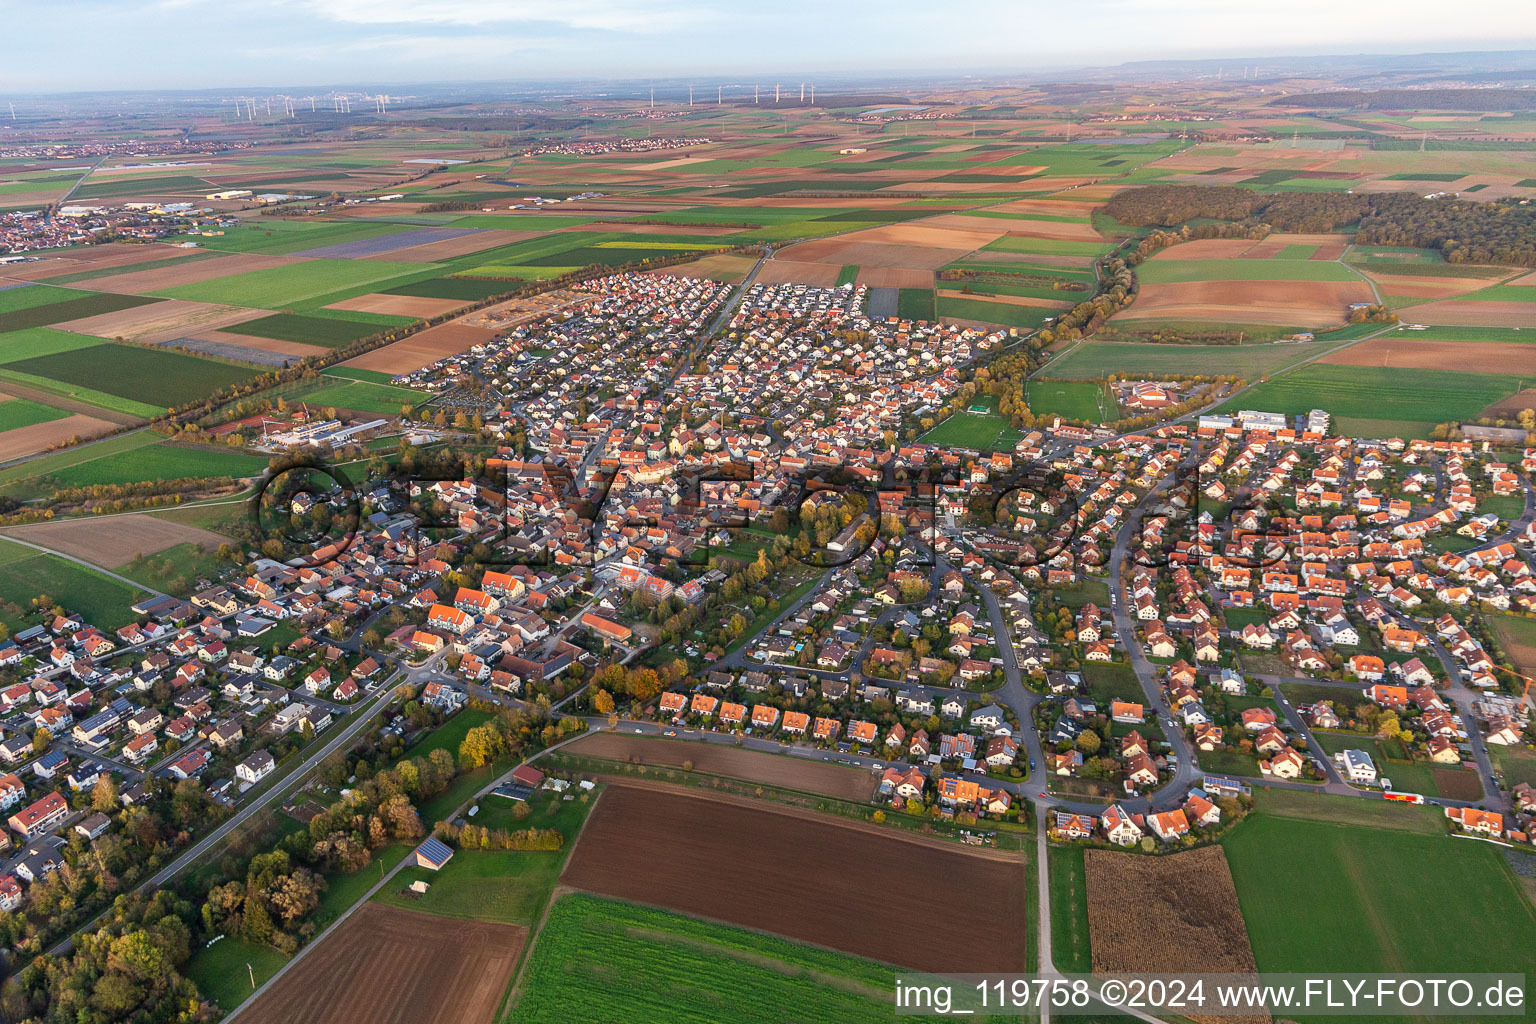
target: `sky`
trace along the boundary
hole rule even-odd
[[[922,0],[264,0],[0,0],[0,27],[9,42],[0,61],[0,95],[46,92],[561,79],[701,78],[702,83],[772,81],[773,74],[902,74],[938,71],[1017,72],[1148,59],[1536,48],[1536,4],[1529,0],[1476,0],[1474,17],[1456,18],[1440,0],[1074,0]]]

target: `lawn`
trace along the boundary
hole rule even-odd
[[[258,987],[278,971],[289,959],[271,947],[254,945],[237,938],[225,937],[196,951],[189,960],[182,973],[196,983],[203,996],[219,1005],[226,1012],[232,1010],[252,994],[252,975]]]
[[[172,546],[150,555],[142,556],[113,570],[119,574],[160,591],[185,597],[197,589],[196,582],[199,577],[213,578],[224,564],[218,561],[215,550],[206,550],[190,541]]]
[[[365,893],[374,885],[410,851],[411,845],[396,843],[374,850],[374,861],[357,871],[324,873],[327,887],[320,897],[319,904],[310,919],[313,923],[317,934],[333,922],[343,913],[361,900]]]
[[[1260,972],[1411,972],[1536,972],[1536,915],[1497,847],[1472,841],[1327,822],[1313,822],[1256,814],[1235,827],[1223,840]]]
[[[146,405],[153,403],[163,409],[193,402],[221,389],[251,380],[261,372],[255,368],[168,350],[113,343],[106,343],[86,349],[58,352],[6,364],[5,370],[76,386]]]
[[[1219,408],[1218,412],[1254,409],[1297,415],[1321,407],[1339,417],[1400,421],[1420,424],[1418,433],[1425,433],[1437,423],[1477,417],[1482,409],[1515,393],[1520,380],[1512,376],[1455,371],[1423,370],[1311,364],[1259,384]]]
[[[781,1024],[785,1021],[890,1021],[892,968],[847,955],[794,943],[783,939],[578,893],[564,896],[552,908],[526,963],[520,994],[504,1020],[509,1024],[528,1024],[558,1020],[570,1024],[611,1024],[615,1021],[667,1021],[671,1024]]]
[[[1026,386],[1026,399],[1031,412],[1036,416],[1059,415],[1066,419],[1092,423],[1098,423],[1119,418],[1118,406],[1103,386],[1096,382],[1040,381],[1030,381]]]
[[[995,413],[980,414],[963,411],[952,415],[918,439],[921,443],[981,450],[990,450],[995,446],[999,438],[1010,426],[1009,421],[1004,417]]]
[[[315,259],[304,262],[259,270],[163,289],[153,293],[157,296],[279,310],[302,305],[306,302],[337,293],[432,270],[433,265],[366,260]]]
[[[1412,805],[1407,803],[1371,800],[1327,794],[1321,790],[1294,790],[1256,786],[1253,797],[1256,810],[1270,816],[1332,822],[1346,825],[1393,829],[1432,836],[1443,836],[1448,829],[1441,808],[1431,805]]]
[[[493,720],[494,716],[488,712],[467,707],[440,726],[414,742],[402,755],[401,760],[419,757],[426,758],[435,750],[444,749],[457,759],[460,746],[470,729]]]
[[[1116,374],[1126,377],[1142,374],[1231,374],[1253,379],[1305,357],[1315,350],[1297,345],[1197,345],[1084,342],[1047,364],[1049,376],[1057,378],[1090,379]]]
[[[1332,755],[1347,749],[1363,750],[1372,756],[1380,777],[1392,780],[1393,790],[1437,797],[1443,795],[1435,779],[1436,766],[1427,761],[1404,761],[1402,747],[1394,741],[1390,750],[1374,737],[1351,733],[1339,733],[1314,730],[1314,736],[1326,752]]]
[[[1090,973],[1092,969],[1084,862],[1084,848],[1078,843],[1050,847],[1047,856],[1049,866],[1052,918],[1052,950],[1055,968],[1070,973]]]
[[[1131,702],[1145,704],[1146,696],[1133,668],[1125,663],[1085,662],[1082,667],[1082,673],[1090,692],[1096,700],[1106,704],[1112,698]]]
[[[1517,669],[1529,675],[1536,676],[1536,619],[1507,614],[1489,616],[1489,620],[1501,644]]]

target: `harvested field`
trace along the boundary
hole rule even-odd
[[[1363,341],[1326,356],[1320,362],[1341,365],[1394,367],[1404,369],[1437,369],[1492,373],[1536,373],[1536,346],[1493,342],[1445,341],[1406,339],[1398,334]]]
[[[1027,221],[1003,222],[1009,226],[1006,234],[1010,237],[1051,239],[1056,240],[1101,242],[1106,239],[1088,223],[1055,222],[1043,221]]]
[[[370,293],[328,305],[328,309],[386,314],[427,319],[458,308],[467,303],[459,300],[374,293]]]
[[[560,229],[559,232],[589,232],[598,231],[639,235],[706,236],[714,237],[742,230],[738,228],[705,223],[695,224],[618,222],[598,221],[589,224]],[[751,219],[743,217],[743,221]]]
[[[247,1007],[241,1017],[250,1024],[311,1024],[316,1021],[356,1024],[488,1024],[494,1018],[527,938],[527,928],[439,917],[370,902],[362,905],[330,935]]]
[[[915,270],[891,268],[861,268],[855,284],[871,288],[909,288],[928,289],[933,287],[933,272],[928,270]]]
[[[831,287],[835,285],[840,271],[840,266],[832,263],[803,262],[784,259],[774,259],[765,262],[754,280],[758,283],[769,284],[800,283],[820,287]]]
[[[412,372],[448,356],[468,350],[471,346],[491,341],[496,335],[495,331],[458,322],[453,322],[429,328],[400,341],[366,353],[340,364],[349,367],[374,370],[395,375]]]
[[[1374,272],[1369,267],[1357,267],[1374,281],[1383,294],[1408,298],[1447,298],[1469,293],[1488,286],[1487,279],[1393,275]]]
[[[1015,233],[1008,230],[1008,222],[991,220],[979,225],[977,219],[954,215],[943,215],[918,222],[899,223],[851,233],[846,238],[856,242],[901,245],[943,249],[978,249],[1007,234]],[[1067,228],[1074,225],[1059,225]]]
[[[1171,319],[1278,325],[1293,327],[1319,327],[1344,322],[1349,303],[1374,301],[1366,282],[1197,281],[1144,284],[1132,307],[1116,316],[1118,320]]]
[[[519,297],[465,315],[453,322],[497,331],[504,331],[541,315],[592,301],[596,297],[589,293],[557,289],[557,290]]]
[[[93,416],[74,414],[64,418],[13,429],[0,434],[0,462],[38,453],[75,438],[86,439],[102,435],[118,428],[119,424]]]
[[[1252,973],[1258,970],[1224,849],[1216,845],[1186,852],[1155,857],[1093,849],[1084,852],[1093,973],[1128,973]],[[1268,1014],[1221,1017],[1223,1021],[1268,1022]]]
[[[937,294],[940,298],[976,299],[1009,305],[1027,306],[1054,309],[1065,309],[1073,305],[1070,300],[1056,300],[1026,296],[997,295],[978,293],[968,294],[958,290],[938,289]]]
[[[1202,259],[1226,259],[1239,257],[1256,244],[1252,239],[1198,239],[1164,248],[1153,254],[1149,260],[1172,261]]]
[[[871,772],[821,762],[716,744],[700,743],[599,731],[576,741],[566,748],[570,753],[652,765],[681,767],[685,761],[691,761],[695,770],[805,792],[816,793],[853,801],[869,801],[873,796],[877,780]]]
[[[49,257],[37,263],[4,268],[3,276],[20,280],[42,280],[51,277],[122,266],[129,266],[184,255],[186,251],[169,246],[157,245],[136,245],[124,243],[110,243],[96,246],[82,246],[50,253]],[[93,280],[92,285],[93,290],[115,290],[98,288]]]
[[[1413,320],[1433,324],[1480,326],[1501,326],[1536,327],[1536,303],[1471,300],[1465,301],[1451,300],[1433,302],[1413,307],[1411,315]]]
[[[91,287],[95,290],[126,294],[136,294],[294,263],[293,257],[249,254],[231,254],[173,267],[138,270],[91,280]]]
[[[211,342],[241,347],[303,358],[307,356],[326,354],[330,349],[323,347],[294,342],[215,330],[200,333],[187,340]]]
[[[526,230],[491,229],[476,229],[454,237],[398,248],[381,255],[368,256],[363,258],[419,263],[434,263],[542,236],[545,232]]]
[[[983,255],[987,264],[1004,264],[1011,263],[1026,264],[1031,266],[1056,267],[1074,269],[1086,269],[1092,267],[1095,258],[1088,256],[1072,256],[1053,254],[1015,253],[996,250],[987,250]]]
[[[1348,236],[1329,233],[1274,233],[1254,244],[1243,254],[1248,258],[1276,258],[1288,245],[1317,246],[1317,251],[1307,258],[1315,260],[1336,260],[1342,257],[1351,240]]]
[[[164,300],[133,308],[56,324],[57,328],[108,339],[122,338],[126,341],[143,344],[170,340],[252,319],[258,312],[243,307],[182,300]]]
[[[103,518],[68,520],[24,525],[5,529],[5,535],[34,543],[110,568],[129,563],[140,555],[149,555],[181,543],[191,543],[216,549],[228,539],[209,531],[143,514],[130,514]]]
[[[1497,418],[1514,418],[1520,412],[1526,409],[1536,409],[1536,389],[1525,389],[1482,410],[1480,415]],[[1536,669],[1536,659],[1533,659],[1532,669]]]
[[[562,876],[563,884],[770,932],[904,966],[933,971],[968,970],[1023,971],[1027,964],[1026,875],[1017,856],[981,855],[921,838],[763,805],[729,802],[701,793],[639,789],[617,784],[608,787],[591,815]],[[986,892],[989,912],[980,916],[969,909],[979,892]],[[838,879],[836,899],[827,899],[819,879]],[[922,884],[892,885],[890,879],[922,879]]]
[[[857,236],[853,235],[797,244],[781,251],[777,257],[801,261],[830,263],[836,266],[855,264],[864,267],[934,270],[960,259],[975,250],[968,248],[931,248],[909,245],[850,241]]]
[[[689,276],[729,283],[734,283],[742,279],[750,270],[755,262],[752,258],[732,255],[710,255],[696,261],[648,272],[656,274],[680,276]]]
[[[1023,199],[1011,202],[992,208],[1000,212],[1052,216],[1077,216],[1088,217],[1101,204],[1093,202],[1081,202],[1066,200]]]

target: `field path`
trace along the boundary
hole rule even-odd
[[[1354,247],[1355,243],[1351,242],[1334,261],[1348,269],[1367,284],[1371,289],[1377,305],[1384,305],[1381,295],[1374,280],[1364,274],[1358,269],[1345,262],[1348,253]]]

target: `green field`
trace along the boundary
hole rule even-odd
[[[70,414],[56,408],[20,398],[16,398],[8,401],[0,402],[0,432],[63,418]]]
[[[935,318],[934,306],[935,296],[933,289],[915,288],[903,288],[898,291],[897,316],[902,319],[933,321]]]
[[[191,477],[245,477],[259,475],[267,465],[267,458],[236,450],[207,447],[180,447],[162,443],[158,435],[145,431],[66,451],[0,471],[0,493],[23,499],[40,497],[62,488],[131,483],[152,479],[179,479]]]
[[[96,346],[102,343],[100,339],[45,327],[38,327],[0,334],[0,365],[40,356]]]
[[[4,327],[7,332],[51,325],[150,304],[154,299],[137,296],[49,288],[48,293],[65,292],[65,298],[50,298],[40,304],[29,303],[23,307],[8,310],[0,309]],[[10,290],[20,294],[18,300],[37,297],[29,294],[41,289],[38,285],[27,288]],[[0,297],[12,294],[0,291]]]
[[[570,1024],[666,1021],[670,1024],[782,1024],[786,1021],[852,1022],[892,1020],[889,996],[893,968],[765,935],[581,894],[562,896],[537,935],[524,972],[521,995],[504,1020],[509,1024],[541,1024],[557,1020]]]
[[[280,313],[222,328],[226,332],[250,336],[328,347],[342,347],[361,338],[378,333],[382,328],[376,324],[343,319],[332,317]]]
[[[1137,275],[1142,284],[1218,281],[1281,281],[1348,282],[1360,280],[1357,272],[1334,261],[1278,258],[1264,259],[1202,259],[1182,260],[1165,258],[1148,260],[1137,267]]]
[[[1252,409],[1302,415],[1312,408],[1322,408],[1347,422],[1338,425],[1339,430],[1349,432],[1348,420],[1356,418],[1418,425],[1412,432],[1425,433],[1437,423],[1478,417],[1482,409],[1519,391],[1520,380],[1514,376],[1448,371],[1310,364],[1255,386],[1218,408],[1218,412]]]
[[[1078,345],[1046,364],[1048,376],[1077,379],[1101,378],[1111,374],[1130,376],[1141,374],[1231,374],[1253,379],[1300,359],[1315,350],[1295,345],[1191,345],[1094,342],[1090,341]]]
[[[351,220],[345,221],[328,221],[300,219],[267,218],[258,223],[224,229],[224,235],[208,237],[190,236],[192,240],[209,249],[252,254],[281,255],[413,230],[415,225]]]
[[[200,992],[228,1013],[252,994],[251,979],[259,986],[281,969],[288,959],[270,946],[250,944],[238,938],[222,937],[212,945],[197,950],[189,960],[183,973],[196,983]]]
[[[1107,252],[1113,245],[1109,242],[1077,241],[1009,236],[1003,236],[982,247],[984,251],[1091,257]]]
[[[1536,344],[1536,330],[1523,330],[1518,328],[1481,327],[1469,326],[1434,326],[1425,330],[1415,331],[1399,328],[1386,334],[1385,338],[1413,341],[1473,341],[1515,344]]]
[[[309,261],[254,271],[159,290],[151,294],[162,297],[228,304],[277,310],[323,304],[314,300],[338,301],[348,290],[367,291],[369,286],[434,269],[432,265],[366,260],[314,259]]]
[[[33,550],[9,541],[0,541],[0,598],[29,611],[31,599],[43,594],[70,611],[80,613],[91,623],[104,629],[115,629],[135,619],[129,607],[145,596],[144,592],[86,567],[46,553],[20,554]],[[12,631],[31,620],[7,615],[3,619]]]
[[[156,403],[161,410],[199,400],[217,390],[252,379],[260,372],[255,368],[174,351],[113,343],[105,343],[86,349],[63,351],[8,363],[4,370],[111,395],[142,405]]]
[[[438,277],[382,290],[384,294],[463,300],[467,302],[476,301],[513,290],[511,283],[451,277]]]
[[[1042,326],[1047,320],[1056,318],[1063,310],[1039,306],[1030,306],[988,301],[980,298],[961,298],[950,296],[939,296],[937,302],[939,319],[972,320],[1025,330],[1032,330]]]
[[[1466,971],[1536,972],[1536,915],[1498,848],[1479,842],[1328,822],[1314,822],[1255,814],[1235,827],[1223,841],[1260,971],[1270,972],[1341,971],[1377,972]]]
[[[302,395],[303,401],[313,406],[338,408],[387,415],[399,415],[403,406],[416,406],[431,396],[427,393],[404,388],[362,381],[338,381]]]
[[[1118,407],[1107,389],[1096,382],[1038,380],[1029,382],[1026,387],[1026,398],[1031,412],[1037,416],[1056,414],[1068,419],[1092,423],[1112,421],[1119,417]]]
[[[1075,843],[1050,848],[1047,855],[1050,875],[1052,922],[1052,949],[1054,964],[1057,969],[1069,973],[1090,973],[1092,969],[1083,845]]]
[[[974,403],[978,407],[984,404],[993,411],[982,413],[963,410],[952,415],[936,425],[918,440],[922,443],[983,450],[993,449],[1005,433],[1011,430],[1008,419],[995,412],[997,399],[983,398]]]

